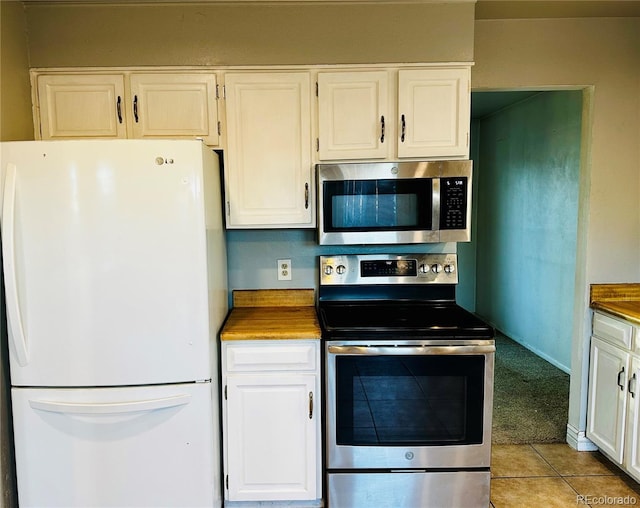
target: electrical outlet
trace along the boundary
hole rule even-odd
[[[291,259],[281,259],[277,261],[277,274],[278,280],[292,280],[292,274]]]

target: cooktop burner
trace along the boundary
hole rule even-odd
[[[398,302],[334,302],[321,303],[319,307],[319,317],[323,333],[326,337],[363,335],[374,336],[413,336],[418,335],[428,337],[493,338],[493,329],[488,324],[456,304],[448,303]]]
[[[455,303],[455,285],[458,279],[456,254],[414,254],[410,255],[356,255],[322,256],[320,262],[321,275],[318,308],[318,313],[324,339],[339,337],[395,338],[412,337],[439,338],[493,338],[494,330],[490,325]]]

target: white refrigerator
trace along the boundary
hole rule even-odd
[[[85,140],[6,142],[0,144],[1,229],[18,496],[20,507],[209,507],[221,505],[217,335],[227,311],[226,251],[223,228],[219,167],[216,154],[198,141],[166,140]]]

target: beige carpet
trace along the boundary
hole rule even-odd
[[[492,435],[492,443],[499,444],[548,443],[565,442],[568,410],[569,375],[534,354],[516,342],[496,332],[496,358],[494,384],[494,405]]]

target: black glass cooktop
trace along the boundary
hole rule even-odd
[[[321,302],[318,309],[320,322],[324,338],[330,338],[340,336],[374,336],[379,335],[387,337],[391,335],[398,337],[407,336],[441,337],[446,338],[492,338],[494,333],[492,327],[473,314],[452,302],[441,303],[423,302],[380,301],[362,302],[335,301],[331,302]]]

